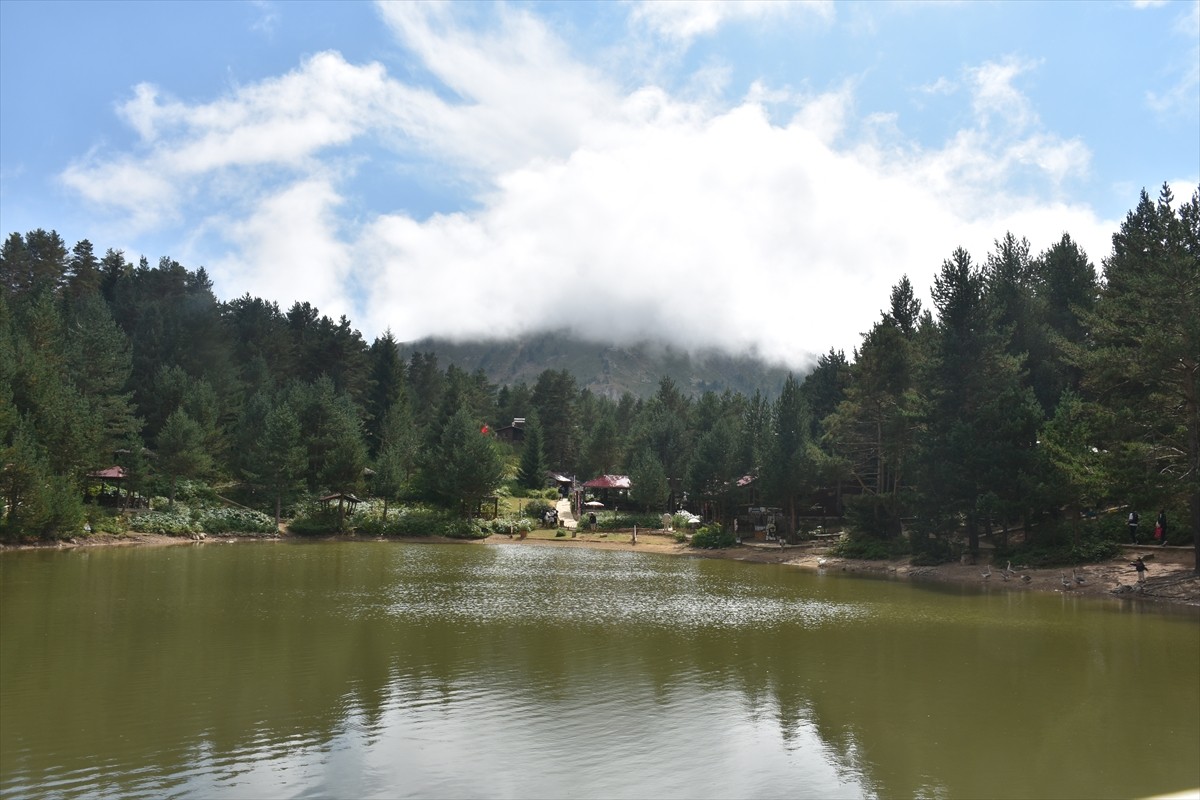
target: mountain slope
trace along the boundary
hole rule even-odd
[[[525,336],[518,339],[458,342],[429,338],[400,345],[404,357],[414,352],[433,352],[442,368],[452,364],[468,372],[482,369],[492,383],[502,385],[533,384],[543,370],[566,370],[574,376],[579,384],[597,394],[617,398],[627,391],[635,396],[645,398],[654,394],[662,376],[669,376],[683,392],[695,396],[710,390],[720,393],[727,389],[749,395],[758,390],[771,398],[777,395],[788,373],[788,369],[768,364],[752,356],[732,356],[714,351],[691,354],[669,346],[648,342],[625,346],[584,341],[560,331]]]

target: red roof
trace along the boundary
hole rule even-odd
[[[127,476],[125,470],[119,466],[114,466],[109,468],[88,473],[88,477],[103,479],[123,479]]]
[[[628,476],[620,475],[609,475],[605,474],[582,484],[586,488],[613,489],[630,489],[632,485],[631,480]]]

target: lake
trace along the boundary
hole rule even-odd
[[[380,542],[210,543],[193,546],[88,548],[0,553],[0,797],[248,798],[253,797],[585,798],[1138,797],[1200,787],[1200,617],[1195,610],[1070,596],[807,573],[783,566],[558,546],[418,544]]]

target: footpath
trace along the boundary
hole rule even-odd
[[[578,522],[573,516],[569,499],[560,499],[555,506],[558,516],[559,521],[565,529],[572,530],[577,528]]]

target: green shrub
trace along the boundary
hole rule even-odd
[[[437,535],[449,523],[455,519],[448,511],[422,506],[406,506],[398,515],[389,532],[399,535],[416,537]]]
[[[486,530],[490,534],[507,534],[524,532],[528,533],[534,529],[535,525],[533,520],[523,517],[500,517],[493,520],[478,520],[479,526],[482,530]]]
[[[737,542],[734,534],[718,525],[710,525],[699,528],[691,537],[691,547],[702,549],[722,549],[735,546]]]
[[[1128,532],[1122,520],[1111,514],[1110,517],[1081,521],[1077,532],[1069,521],[1055,521],[1039,526],[1029,540],[1014,547],[997,549],[997,556],[1034,567],[1051,567],[1104,561],[1114,557],[1120,552],[1120,544],[1128,540]]]
[[[450,538],[463,539],[482,539],[487,538],[492,534],[482,526],[479,520],[459,518],[450,521],[442,527],[440,535]]]
[[[93,509],[88,511],[88,521],[94,533],[101,533],[115,535],[124,533],[127,528],[127,522],[121,514],[114,514],[102,509]]]
[[[838,541],[831,549],[831,553],[837,557],[870,560],[889,560],[904,555],[907,551],[907,544],[900,540],[893,540],[889,541],[866,535],[853,535]]]
[[[293,533],[300,535],[325,535],[337,533],[339,529],[339,514],[336,508],[326,510],[317,505],[310,505],[302,510],[288,525],[288,529]]]
[[[521,516],[540,521],[547,512],[554,510],[554,507],[549,503],[542,500],[534,500],[525,505],[521,511]]]
[[[263,513],[246,509],[226,508],[212,508],[201,510],[197,515],[197,522],[201,530],[211,534],[228,533],[261,533],[268,534],[275,533],[277,529],[273,518]]]
[[[143,533],[151,533],[176,536],[189,534],[198,531],[199,527],[193,519],[190,510],[185,506],[177,504],[174,510],[151,511],[134,515],[130,519],[128,527],[132,531]]]
[[[597,529],[607,531],[631,529],[636,525],[638,528],[657,529],[661,527],[661,515],[644,513],[608,512],[598,512],[597,517]]]
[[[911,541],[913,556],[911,563],[916,566],[934,566],[955,561],[957,557],[950,541],[944,538],[923,538],[919,536]]]

